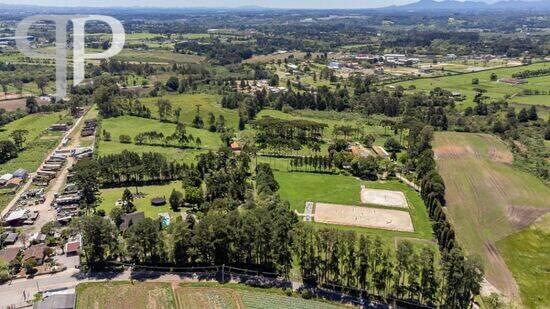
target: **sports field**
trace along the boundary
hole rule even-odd
[[[409,212],[415,232],[407,232],[391,231],[382,229],[362,227],[356,227],[341,225],[326,225],[329,227],[340,227],[343,229],[351,229],[360,232],[375,234],[392,239],[398,236],[433,240],[431,224],[428,217],[425,205],[419,195],[412,189],[400,182],[396,181],[377,182],[373,181],[362,181],[354,177],[342,175],[309,173],[275,171],[274,175],[280,186],[279,194],[283,200],[289,201],[291,209],[298,211],[300,213],[304,212],[306,202],[310,201],[318,203],[344,205],[362,205],[361,200],[361,187],[363,184],[366,188],[404,192],[409,207],[405,213]]]
[[[395,231],[410,232],[414,232],[414,228],[409,213],[406,211],[369,207],[320,203],[315,203],[314,218],[315,222],[322,223],[373,228],[390,230]]]
[[[479,88],[487,90],[486,95],[495,100],[504,98],[504,96],[515,96],[524,89],[546,91],[550,88],[550,76],[536,77],[527,79],[527,83],[519,85],[514,85],[498,81],[491,81],[490,77],[492,73],[496,73],[498,78],[510,78],[512,74],[527,70],[535,70],[550,67],[550,62],[543,62],[525,66],[521,66],[509,68],[502,68],[473,73],[433,78],[418,79],[416,80],[397,83],[396,85],[400,85],[407,89],[412,85],[417,89],[413,91],[423,91],[428,92],[436,87],[440,87],[450,91],[459,92],[466,97],[465,101],[457,103],[461,106],[473,106],[473,99],[475,95],[474,88]],[[537,96],[536,105],[550,105],[550,96]],[[529,104],[531,99],[524,100],[523,97],[513,97],[511,101]],[[474,78],[479,79],[479,84],[471,84]]]
[[[370,204],[386,206],[393,207],[406,208],[408,207],[406,199],[404,194],[400,191],[385,190],[375,189],[369,189],[365,187],[361,187],[361,202],[365,204]]]
[[[514,277],[517,273],[512,273],[503,259],[496,245],[497,241],[501,240],[527,227],[543,214],[550,211],[550,189],[535,177],[512,167],[513,157],[505,144],[496,137],[488,135],[451,132],[442,132],[435,135],[435,155],[439,171],[445,180],[447,205],[446,212],[455,228],[457,237],[461,245],[469,252],[481,255],[485,265],[485,272],[488,280],[507,295],[517,298],[519,294]]]

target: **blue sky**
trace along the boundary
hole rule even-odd
[[[365,8],[382,7],[392,5],[397,5],[415,2],[417,0],[298,0],[278,0],[274,1],[264,0],[204,0],[197,1],[175,0],[163,0],[159,1],[143,0],[119,0],[115,1],[109,0],[74,0],[70,1],[64,0],[0,0],[0,3],[13,4],[25,4],[55,6],[129,6],[160,7],[235,7],[252,5],[275,8]]]

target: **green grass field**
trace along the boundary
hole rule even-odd
[[[534,176],[516,169],[511,164],[513,157],[504,143],[497,138],[489,135],[448,132],[442,132],[435,135],[435,152],[439,171],[445,181],[447,206],[446,213],[453,225],[459,242],[469,253],[479,254],[484,262],[486,276],[491,283],[508,295],[517,295],[513,280],[512,274],[503,262],[495,246],[496,242],[528,226],[539,216],[550,208],[550,189]]]
[[[144,186],[138,187],[137,190],[146,196],[143,198],[135,198],[133,202],[136,207],[137,211],[143,211],[147,217],[156,219],[160,213],[168,213],[173,215],[177,214],[172,211],[168,202],[169,196],[173,189],[183,192],[181,181],[175,181],[170,183],[162,185]],[[106,214],[109,214],[111,210],[116,207],[115,202],[122,198],[123,193],[126,188],[112,188],[108,189],[100,189],[101,203],[98,208],[105,210]],[[167,201],[166,205],[156,207],[151,205],[151,199],[156,197],[164,197]],[[136,192],[136,187],[129,187],[128,189],[135,194]]]
[[[172,104],[173,110],[179,107],[182,109],[180,120],[187,124],[190,124],[195,116],[198,107],[201,115],[206,126],[208,121],[208,115],[211,111],[217,118],[220,114],[224,116],[226,122],[226,126],[236,128],[238,124],[238,111],[222,108],[218,103],[221,98],[220,96],[207,94],[168,94],[161,97],[140,99],[141,102],[151,109],[153,116],[158,117],[158,109],[156,105],[159,98],[168,99]]]
[[[291,114],[276,110],[264,109],[255,118],[260,119],[265,116],[289,120],[303,119],[326,124],[329,126],[323,131],[323,138],[325,143],[321,145],[321,153],[327,153],[330,142],[334,139],[333,132],[335,126],[352,126],[361,130],[366,134],[372,134],[375,138],[374,145],[383,145],[388,138],[392,137],[399,141],[399,135],[394,135],[392,130],[388,127],[384,127],[377,125],[378,121],[375,119],[366,120],[358,114],[305,110],[295,111]],[[294,152],[294,154],[309,155],[319,155],[308,148],[305,148]],[[265,152],[270,152],[268,148]]]
[[[204,61],[205,57],[194,55],[187,54],[175,53],[169,50],[163,49],[156,49],[143,51],[141,50],[124,49],[124,50],[113,58],[122,61],[139,62],[146,63],[144,62],[157,63],[170,63],[174,62],[179,63],[198,63]]]
[[[169,161],[174,161],[190,163],[195,161],[196,156],[209,150],[215,150],[222,145],[222,141],[217,133],[213,133],[203,129],[198,129],[188,126],[186,128],[187,133],[192,135],[201,139],[201,149],[182,149],[175,147],[166,147],[154,145],[150,145],[124,144],[119,142],[119,135],[129,135],[132,139],[138,134],[144,132],[153,131],[162,132],[165,136],[171,134],[175,131],[176,125],[171,123],[164,123],[154,119],[148,119],[130,116],[121,116],[121,117],[105,119],[102,122],[102,130],[105,130],[111,134],[112,141],[100,141],[97,151],[98,155],[101,156],[112,154],[117,154],[125,150],[141,153],[150,152],[157,152],[166,156]]]
[[[503,68],[473,73],[451,76],[420,79],[398,83],[395,85],[400,85],[407,89],[410,85],[414,85],[417,91],[423,91],[428,92],[436,87],[440,87],[447,90],[460,92],[466,97],[465,101],[457,103],[461,106],[473,106],[473,100],[475,93],[474,88],[479,88],[487,90],[486,94],[492,99],[496,100],[504,98],[506,95],[511,96],[520,92],[525,89],[536,90],[548,90],[550,87],[550,76],[537,77],[527,79],[528,83],[520,85],[513,85],[496,81],[491,81],[490,77],[492,73],[497,74],[498,78],[509,78],[512,74],[526,70],[533,70],[550,67],[550,62],[543,62],[525,66],[507,68]],[[540,97],[536,104],[550,106],[550,95],[544,98]],[[479,85],[473,85],[471,80],[475,78],[479,79]]]
[[[511,270],[519,286],[523,304],[526,308],[546,308],[550,307],[550,273],[550,236],[550,216],[546,215],[538,222],[526,229],[510,236],[498,242],[497,245],[504,259]]]
[[[62,134],[61,132],[52,132],[47,129],[54,123],[68,120],[67,116],[65,112],[58,113],[38,114],[29,115],[7,124],[0,128],[0,140],[10,139],[9,134],[15,130],[24,129],[29,132],[27,136],[24,145],[25,149],[19,153],[18,157],[0,165],[0,173],[5,173],[12,172],[19,168],[23,168],[29,171],[35,171],[39,166],[45,157],[60,141]]]
[[[431,226],[424,203],[415,191],[404,184],[397,181],[378,182],[370,181],[362,181],[352,176],[325,174],[289,172],[276,171],[274,175],[280,186],[279,194],[283,200],[288,200],[292,209],[303,213],[306,201],[320,202],[349,205],[361,205],[360,195],[361,185],[365,185],[367,188],[403,191],[409,203],[409,211],[415,230],[413,233],[400,232],[366,228],[343,226],[338,228],[350,230],[354,230],[358,232],[366,232],[390,238],[399,237],[408,237],[426,239],[430,240],[433,239]],[[333,225],[317,224],[315,225],[323,226],[338,227]]]

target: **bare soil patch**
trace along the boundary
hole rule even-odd
[[[407,211],[366,207],[321,203],[316,203],[314,216],[315,222],[341,225],[354,226],[383,229],[396,231],[415,232],[410,215]]]
[[[529,207],[507,206],[507,216],[509,221],[513,224],[516,229],[522,229],[530,225],[538,219],[547,213],[550,213],[550,209]]]
[[[386,206],[404,208],[408,208],[407,200],[403,192],[397,191],[386,190],[374,189],[370,189],[362,186],[361,191],[361,202],[366,204],[370,204]]]
[[[513,162],[513,155],[510,151],[498,149],[497,147],[489,147],[488,154],[490,160],[497,162],[505,163],[510,164]]]

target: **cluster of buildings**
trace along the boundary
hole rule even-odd
[[[73,184],[68,184],[64,189],[62,194],[55,194],[55,198],[52,203],[51,207],[56,210],[56,217],[58,222],[63,223],[68,223],[73,217],[78,215],[81,196],[80,192],[77,187]]]
[[[28,172],[24,169],[20,168],[18,169],[12,173],[7,173],[0,176],[0,187],[11,188],[17,189],[20,185],[24,183],[28,176]]]
[[[55,153],[48,158],[37,172],[35,177],[33,179],[33,183],[38,186],[42,186],[44,187],[48,186],[51,180],[57,177],[58,173],[63,167],[66,163],[67,159],[67,155],[56,151]]]
[[[54,260],[54,255],[64,255],[67,257],[76,256],[80,253],[82,240],[80,235],[65,240],[59,232],[52,232],[48,235],[37,232],[27,235],[23,233],[20,236],[15,229],[11,229],[0,235],[0,260],[7,264],[10,270],[12,276],[21,278],[28,274],[25,265],[30,264],[40,273],[50,273],[66,269],[66,266],[59,266],[59,262]],[[52,263],[44,264],[49,260],[55,261],[52,266]],[[77,264],[78,257],[74,260]]]
[[[85,120],[83,129],[81,131],[81,135],[82,137],[86,137],[95,135],[95,131],[97,127],[97,119],[87,119],[89,120]]]
[[[381,146],[377,145],[373,145],[372,147],[368,148],[360,144],[355,142],[350,144],[347,149],[348,151],[357,156],[365,157],[374,156],[375,156],[383,158],[389,158],[390,156],[388,152]]]
[[[268,80],[258,80],[254,82],[250,80],[247,86],[248,87],[243,88],[237,85],[237,91],[241,92],[250,93],[254,93],[258,91],[263,91],[261,90],[265,89],[271,93],[275,93],[286,92],[288,88],[284,87],[280,87],[270,86]]]

